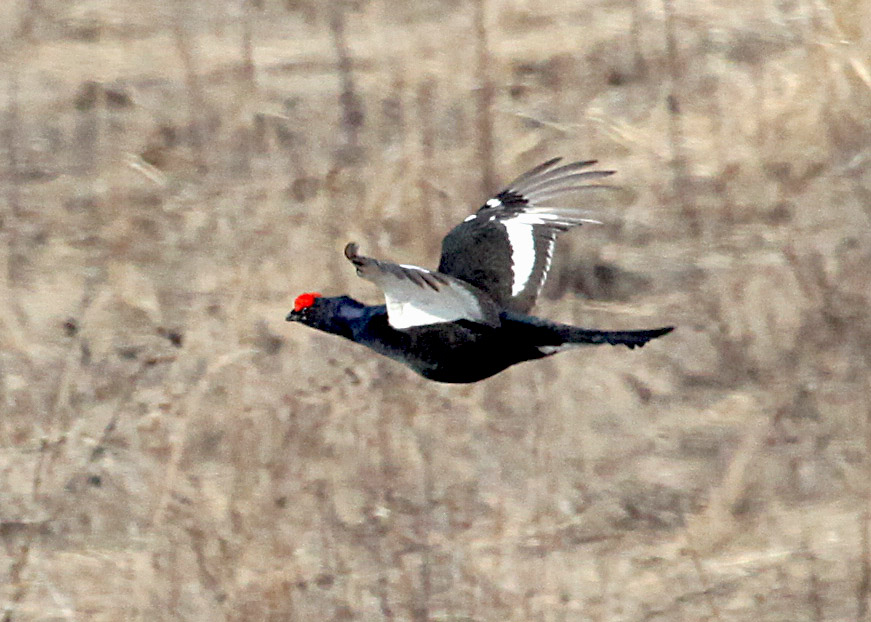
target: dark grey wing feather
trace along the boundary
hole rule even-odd
[[[552,168],[563,159],[560,157],[555,157],[529,170],[521,175],[512,182],[512,186],[518,186],[530,179],[534,178],[545,171]]]

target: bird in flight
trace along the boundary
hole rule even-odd
[[[524,173],[448,233],[443,240],[440,266],[434,271],[412,265],[398,264],[363,256],[354,242],[346,245],[344,256],[355,266],[357,274],[378,286],[383,291],[386,305],[367,305],[347,296],[325,297],[318,293],[301,293],[287,319],[354,341],[403,364],[428,379],[447,383],[469,383],[483,380],[521,362],[547,357],[583,345],[607,344],[639,347],[674,330],[672,326],[646,330],[614,331],[587,329],[545,320],[529,314],[545,282],[558,234],[589,221],[578,207],[555,207],[554,199],[601,185],[593,183],[614,173],[592,168],[597,161],[583,161],[560,165],[561,159],[556,157]]]

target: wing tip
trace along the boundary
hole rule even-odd
[[[363,273],[368,263],[371,265],[371,261],[367,258],[358,254],[358,246],[356,242],[348,242],[343,251],[345,258],[352,263],[356,270],[357,275],[364,278],[369,278]]]
[[[353,264],[358,267],[363,263],[362,258],[358,253],[359,247],[357,243],[352,241],[353,242],[348,242],[344,248],[343,253],[346,259],[350,261]]]
[[[357,256],[358,248],[358,244],[352,241],[348,242],[344,248],[344,255],[347,259],[351,260],[353,258]]]

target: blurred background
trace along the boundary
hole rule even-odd
[[[319,2],[315,0],[8,0],[0,5],[0,598],[5,620],[536,620],[868,620],[871,585],[871,319],[871,3],[867,0],[475,0]],[[440,386],[348,342],[282,321],[297,294],[310,290],[379,302],[380,292],[355,276],[340,251],[352,239],[373,256],[435,268],[442,235],[520,172],[557,154],[618,170],[619,193],[580,197],[606,224],[564,234],[537,314],[591,328],[647,328],[674,323],[678,330],[638,351],[599,346],[516,367],[474,386]]]

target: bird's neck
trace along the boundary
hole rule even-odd
[[[341,296],[333,300],[333,312],[327,317],[322,318],[314,327],[320,330],[341,336],[356,341],[356,336],[367,324],[374,308],[366,305],[347,296]]]

